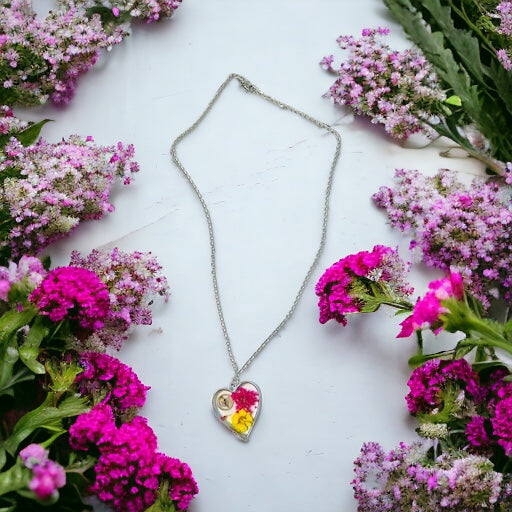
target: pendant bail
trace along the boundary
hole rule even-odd
[[[239,373],[235,373],[235,374],[232,379],[230,385],[230,390],[233,391],[240,385],[240,378]]]

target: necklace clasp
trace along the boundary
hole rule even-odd
[[[237,78],[239,81],[241,86],[248,92],[257,92],[258,90],[256,86],[251,82],[249,80],[242,76],[238,75]]]

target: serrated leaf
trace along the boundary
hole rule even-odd
[[[423,7],[430,12],[433,19],[428,21],[432,24],[433,21],[437,24],[444,36],[452,47],[457,53],[460,60],[469,74],[471,74],[476,81],[485,86],[484,73],[480,57],[480,48],[479,41],[473,36],[469,30],[460,29],[455,27],[450,6],[442,5],[440,0],[420,0]]]

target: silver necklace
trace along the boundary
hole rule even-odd
[[[244,77],[238,74],[230,74],[218,89],[199,118],[173,141],[170,152],[173,160],[193,189],[202,206],[207,221],[210,243],[210,257],[213,288],[218,315],[224,338],[227,352],[233,372],[233,376],[229,388],[222,388],[215,392],[212,399],[212,407],[214,414],[230,432],[243,441],[247,441],[261,409],[261,392],[257,385],[252,382],[241,382],[240,377],[271,341],[283,328],[293,314],[308,282],[318,262],[325,245],[329,210],[329,200],[335,168],[341,151],[341,137],[335,129],[303,112],[264,93]],[[236,78],[245,91],[259,96],[282,109],[293,113],[334,135],[336,139],[336,149],[331,165],[324,197],[323,219],[319,247],[288,312],[277,326],[257,348],[244,364],[240,367],[234,357],[231,340],[226,326],[217,282],[216,249],[212,218],[208,207],[199,189],[178,158],[176,149],[181,140],[193,132],[209,113],[228,84]]]

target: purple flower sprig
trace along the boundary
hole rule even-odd
[[[321,63],[323,68],[337,74],[337,79],[326,94],[336,105],[348,105],[356,114],[370,117],[373,123],[382,124],[388,134],[397,139],[406,139],[411,135],[420,131],[430,137],[434,136],[436,132],[430,125],[435,117],[444,116],[447,108],[445,104],[446,95],[440,86],[433,68],[419,50],[395,51],[381,41],[381,37],[390,33],[388,28],[364,29],[360,38],[349,36],[340,36],[337,41],[340,47],[348,53],[347,58],[341,62],[339,68],[333,67],[334,59],[333,55],[324,58]]]
[[[509,476],[496,471],[492,462],[488,458],[461,451],[447,451],[433,458],[427,453],[430,446],[419,443],[409,444],[403,443],[387,454],[378,443],[364,443],[359,456],[355,461],[355,477],[352,483],[355,497],[358,502],[358,512],[408,511],[435,512],[446,510],[453,512],[472,512],[508,510],[512,505],[512,489]]]
[[[447,271],[451,269],[459,272],[462,276],[465,288],[488,308],[495,298],[503,299],[507,304],[512,305],[512,257],[510,249],[510,231],[512,224],[512,203],[505,190],[495,182],[488,182],[476,178],[469,187],[458,180],[454,172],[442,170],[433,177],[427,177],[416,170],[395,170],[395,187],[382,187],[373,197],[375,203],[386,211],[392,226],[414,235],[410,247],[420,249],[425,265]]]

